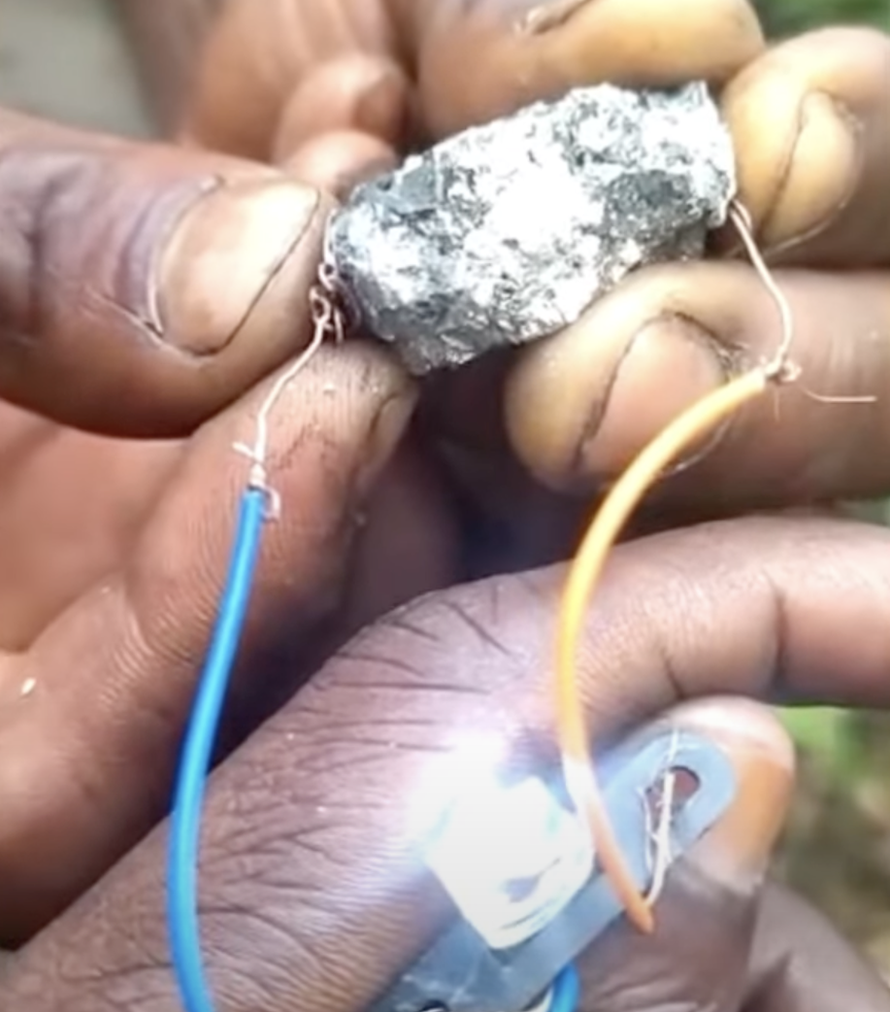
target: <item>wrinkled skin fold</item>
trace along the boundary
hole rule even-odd
[[[398,160],[406,149],[577,83],[712,81],[733,134],[744,201],[798,319],[795,354],[807,382],[739,416],[691,466],[661,485],[643,529],[887,492],[888,202],[890,42],[881,32],[831,28],[769,48],[743,0],[591,0],[534,10],[517,0],[404,4],[229,0],[207,49],[180,132],[189,149],[82,134],[8,112],[0,115],[0,293],[0,944],[16,952],[0,961],[0,1003],[19,1012],[164,1012],[176,1009],[162,920],[163,825],[176,750],[217,604],[244,467],[230,446],[251,437],[256,409],[277,372],[312,335],[306,306],[327,211],[356,179]],[[202,907],[212,974],[224,1012],[363,1008],[437,927],[445,910],[410,848],[414,781],[455,736],[474,728],[547,742],[553,616],[561,573],[546,567],[567,556],[600,490],[665,420],[731,371],[773,349],[778,333],[774,309],[761,285],[722,236],[709,262],[643,271],[549,342],[420,390],[381,349],[359,341],[324,350],[285,395],[272,420],[270,478],[288,507],[267,533],[252,613],[222,739],[209,812]],[[886,706],[887,534],[863,526],[800,518],[735,521],[632,541],[620,550],[591,616],[582,667],[596,735],[661,717],[681,700],[744,696]],[[760,883],[784,801],[746,808],[750,835],[718,833],[664,895],[664,932],[649,943],[617,930],[584,960],[586,1008],[795,1012],[886,1009],[885,989],[812,912]],[[779,790],[782,743],[767,714],[700,700],[713,723],[720,712],[768,746]],[[682,916],[708,925],[708,932],[669,930]]]
[[[649,939],[617,926],[585,957],[585,1008],[676,1008],[740,1009],[754,995],[753,1008],[839,1008],[830,974],[840,973],[864,1010],[888,1008],[887,990],[813,914],[770,890],[760,899],[770,849],[781,827],[793,777],[790,746],[767,712],[721,693],[860,704],[886,702],[885,602],[890,568],[870,566],[871,581],[860,580],[865,560],[885,555],[890,534],[837,521],[776,519],[731,522],[642,540],[620,549],[583,645],[581,670],[594,731],[599,736],[659,715],[724,742],[742,774],[738,806],[677,868],[659,907],[659,931]],[[500,578],[448,591],[394,613],[355,639],[218,771],[212,782],[204,850],[202,897],[205,945],[222,1008],[364,1007],[440,928],[447,908],[412,848],[443,753],[481,735],[503,738],[519,763],[529,762],[529,746],[549,727],[545,670],[550,619],[562,576],[560,569]],[[17,1009],[176,1009],[163,924],[163,831],[157,831],[6,968],[6,988]],[[693,594],[700,604],[693,615],[678,613],[674,603]],[[809,924],[803,937],[782,926],[790,916]],[[804,937],[827,952],[822,961],[813,957]],[[855,620],[856,640],[837,634]],[[710,696],[670,711],[678,700]]]

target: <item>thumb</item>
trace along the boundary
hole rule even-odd
[[[6,239],[0,265],[0,397],[64,423],[109,434],[161,437],[183,435],[231,402],[302,347],[309,339],[308,291],[315,279],[327,202],[320,193],[270,169],[224,157],[120,141],[61,128],[7,112],[0,112],[0,226]]]
[[[597,1012],[660,1012],[684,1009],[712,1012],[738,1012],[750,988],[749,966],[763,885],[776,841],[785,823],[794,777],[794,754],[789,739],[768,708],[739,699],[714,699],[682,705],[670,713],[670,725],[708,737],[732,759],[738,785],[735,802],[720,822],[670,870],[655,907],[656,930],[650,937],[637,933],[622,918],[581,960],[581,1006]]]

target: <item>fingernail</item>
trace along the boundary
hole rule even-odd
[[[310,188],[284,181],[253,181],[219,185],[195,203],[178,223],[163,252],[157,271],[157,301],[165,341],[197,355],[212,354],[226,346],[239,332],[275,277],[282,271],[311,224],[321,201],[318,192]]]
[[[689,859],[711,879],[734,889],[758,886],[769,866],[773,852],[784,827],[792,797],[795,775],[795,752],[791,739],[771,710],[759,704],[738,699],[724,700],[715,698],[704,702],[694,702],[673,712],[672,722],[706,737],[723,750],[733,766],[736,780],[736,794],[731,806],[718,822],[690,852]]]
[[[859,131],[856,121],[844,107],[825,93],[812,93],[803,98],[799,112],[799,131],[783,182],[762,229],[762,239],[765,246],[772,250],[805,240],[828,226],[850,201],[857,187],[861,166]]]
[[[592,0],[551,0],[547,3],[535,6],[521,17],[517,23],[517,28],[520,32],[532,35],[541,34],[563,25],[578,9]]]
[[[578,449],[576,469],[582,477],[608,478],[619,474],[642,448],[685,408],[723,383],[730,366],[730,355],[711,334],[689,319],[677,316],[664,316],[647,323],[631,341],[616,371],[610,388],[596,405]],[[689,449],[686,459],[693,458],[703,449],[701,445]],[[709,445],[714,437],[705,437]]]
[[[362,458],[354,478],[354,489],[360,499],[367,495],[382,471],[390,461],[395,450],[405,434],[417,402],[417,392],[413,386],[402,390],[385,401],[370,427]]]
[[[282,162],[282,166],[296,178],[310,182],[343,200],[358,183],[396,168],[397,161],[395,152],[383,141],[357,131],[346,130],[330,132],[305,143],[296,154]]]

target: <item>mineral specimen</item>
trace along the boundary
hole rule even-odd
[[[465,131],[406,161],[397,171],[360,186],[329,224],[328,251],[341,282],[369,330],[380,340],[392,342],[409,369],[418,375],[440,367],[456,367],[495,347],[532,341],[555,332],[576,320],[589,304],[642,264],[701,256],[708,230],[723,223],[736,186],[732,141],[704,84],[695,83],[669,91],[632,91],[608,85],[578,89],[556,102],[535,104],[508,118]]]

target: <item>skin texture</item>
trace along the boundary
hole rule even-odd
[[[888,479],[864,448],[886,431],[880,397],[888,325],[888,191],[883,182],[890,153],[890,41],[880,32],[857,28],[826,29],[766,50],[748,6],[737,3],[687,3],[683,12],[644,0],[571,2],[536,8],[520,2],[414,4],[385,8],[345,3],[336,8],[279,0],[259,19],[244,0],[229,0],[208,52],[182,129],[195,141],[240,154],[300,160],[305,147],[324,182],[326,158],[333,177],[360,175],[362,166],[388,164],[380,144],[398,144],[391,125],[407,117],[406,137],[432,137],[574,84],[609,81],[666,84],[704,76],[717,87],[738,148],[741,198],[752,214],[758,236],[801,318],[793,355],[805,372],[800,384],[783,392],[778,410],[764,403],[700,448],[704,462],[664,485],[655,523],[700,520],[746,509],[878,494]],[[428,383],[421,411],[437,453],[477,511],[501,533],[511,557],[524,551],[530,564],[561,555],[576,536],[566,491],[589,500],[672,415],[726,374],[775,348],[779,335],[775,309],[750,267],[711,264],[707,267],[671,266],[641,272],[556,339]],[[342,81],[333,118],[318,123],[333,73]],[[417,68],[414,89],[394,85],[401,60]],[[738,240],[729,230],[714,244],[723,257],[737,254]],[[774,458],[762,452],[765,429],[781,446]],[[824,402],[833,398],[877,398],[877,405]],[[445,72],[457,53],[463,70],[459,83]],[[374,135],[376,144],[356,139],[359,132]],[[548,501],[539,482],[559,493]],[[529,536],[529,514],[541,536]],[[389,116],[379,105],[390,94]]]
[[[563,576],[559,569],[500,578],[448,591],[402,609],[358,636],[217,772],[211,787],[204,846],[204,934],[214,985],[223,1009],[362,1008],[423,946],[442,922],[446,909],[413,848],[438,808],[436,797],[461,750],[481,741],[503,743],[510,764],[521,768],[550,721],[546,674],[550,619]],[[769,715],[720,693],[864,705],[886,703],[886,599],[890,576],[887,532],[835,521],[740,520],[641,540],[619,549],[582,647],[581,672],[591,724],[599,737],[653,717],[702,730],[727,747],[743,777],[738,806],[748,807],[757,788],[771,783],[770,823],[761,821],[757,836],[719,831],[690,857],[659,905],[659,932],[648,940],[619,926],[588,954],[584,1008],[674,1008],[738,1009],[750,989],[769,1001],[785,995],[801,1009],[832,968],[817,962],[802,976],[787,951],[795,935],[750,961],[745,954],[758,917],[782,916],[755,904],[770,846],[781,823],[792,773],[788,743]],[[166,961],[161,882],[165,834],[156,831],[89,895],[17,957],[6,980],[11,1003],[26,1012],[54,1009],[177,1009]],[[856,1008],[884,1012],[889,996],[834,940],[850,985],[838,1002],[857,995]],[[677,930],[680,914],[714,931]],[[695,612],[679,612],[675,603],[693,596],[700,603]],[[665,714],[679,699],[710,698]]]
[[[330,64],[357,61],[378,68],[376,77],[368,71],[352,78],[352,102],[339,105],[321,127],[322,131],[357,125],[378,132],[366,115],[370,98],[392,74],[392,64],[416,68],[416,86],[403,108],[423,136],[439,137],[581,83],[608,79],[643,84],[669,84],[695,76],[722,83],[761,51],[764,39],[750,6],[739,0],[724,0],[711,4],[687,0],[670,16],[653,0],[587,0],[548,24],[539,18],[544,6],[513,0],[462,3],[457,0],[386,0],[372,4],[348,0],[335,5],[306,4],[295,0],[275,0],[264,18],[256,18],[249,2],[233,0],[224,6],[222,24],[213,39],[196,86],[196,96],[186,125],[189,133],[212,147],[260,158],[269,157],[284,107],[295,92],[312,93],[320,103],[327,99],[324,83]],[[682,19],[685,28],[679,37],[672,26]],[[459,63],[461,75],[450,72]]]
[[[60,422],[112,433],[120,426],[124,435],[179,436],[210,416],[308,342],[311,330],[304,310],[318,255],[326,205],[320,193],[253,165],[70,132],[6,112],[0,120],[3,162],[0,171],[0,218],[11,237],[3,271],[3,353],[0,359],[0,393],[9,403],[20,403]],[[112,406],[118,397],[129,404],[124,413]],[[217,279],[228,275],[230,283],[220,293]]]
[[[0,264],[0,531],[4,548],[0,566],[0,944],[21,949],[0,964],[0,997],[17,1012],[175,1009],[161,919],[162,828],[174,757],[217,602],[245,463],[230,446],[251,437],[256,408],[276,372],[311,335],[306,307],[328,194],[419,142],[552,90],[604,78],[665,83],[703,75],[723,89],[748,204],[802,316],[795,354],[817,394],[882,393],[886,324],[886,222],[887,38],[858,30],[805,37],[769,52],[745,3],[684,0],[683,7],[597,0],[541,18],[519,3],[372,5],[229,2],[197,75],[199,87],[181,129],[188,151],[86,136],[5,113],[0,126],[0,212],[9,240]],[[756,357],[776,339],[771,309],[744,264],[714,262],[641,274],[572,329],[537,348],[416,390],[382,351],[357,340],[324,351],[287,391],[272,418],[270,477],[286,508],[267,532],[259,581],[219,754],[246,741],[215,777],[204,873],[208,949],[225,1011],[361,1006],[405,963],[444,910],[404,853],[414,812],[411,788],[434,741],[440,751],[474,726],[512,736],[531,727],[546,744],[550,702],[545,690],[559,571],[498,577],[423,600],[368,631],[322,667],[353,632],[397,605],[476,573],[515,573],[565,556],[598,488],[664,417],[715,376],[713,348],[720,369]],[[653,719],[681,699],[728,694],[886,705],[886,533],[801,519],[741,522],[632,542],[620,550],[592,617],[583,667],[596,734]],[[750,838],[726,829],[664,895],[666,925],[672,904],[713,925],[706,954],[669,929],[649,942],[619,934],[610,955],[591,953],[585,999],[599,1009],[741,1009],[840,1009],[824,977],[842,966],[857,1008],[884,1010],[887,995],[836,939],[824,961],[759,938],[797,941],[757,887],[784,807],[782,745],[773,738],[770,803],[749,809]],[[696,467],[663,484],[657,524],[745,509],[796,505],[888,486],[883,405],[821,404],[798,389],[741,417]],[[657,325],[637,347],[642,378],[623,391],[614,378],[637,328],[679,308],[687,325],[713,337],[674,344]],[[822,96],[797,115],[802,95],[827,95],[854,117],[829,118]],[[851,189],[844,181],[854,137],[859,172]],[[772,726],[747,710],[738,727]],[[761,145],[763,117],[777,125]]]

